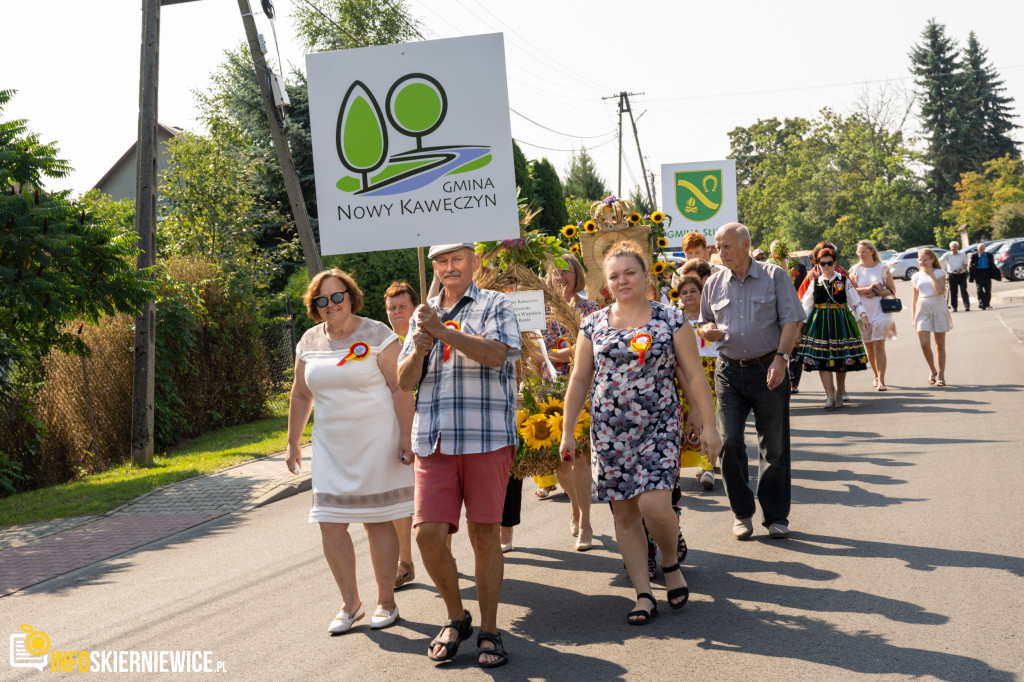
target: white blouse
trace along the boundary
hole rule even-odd
[[[943,295],[936,292],[934,285],[931,279],[923,270],[920,270],[912,276],[911,281],[913,287],[918,290],[920,296],[928,297],[932,296]],[[936,279],[945,277],[948,275],[943,269],[939,268],[932,271]]]
[[[855,288],[847,277],[845,282],[847,301],[847,306],[854,314],[858,316],[866,314],[862,305],[860,297]],[[809,316],[814,307],[814,285],[807,287],[801,301],[805,314]],[[841,278],[843,276],[837,271],[828,279],[823,273],[817,277],[817,282],[824,284]]]

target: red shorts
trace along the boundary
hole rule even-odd
[[[509,445],[494,451],[461,455],[449,455],[436,451],[428,457],[417,456],[415,462],[415,510],[413,520],[413,526],[428,522],[449,523],[449,533],[457,532],[464,500],[467,520],[478,523],[500,523],[511,465],[515,454],[515,446]]]

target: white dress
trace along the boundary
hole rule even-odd
[[[870,298],[863,296],[859,299],[869,319],[870,327],[866,333],[862,333],[862,340],[866,342],[880,341],[896,339],[895,315],[891,313],[884,313],[881,308],[881,299],[876,296]],[[869,269],[858,264],[850,269],[850,274],[856,281],[859,288],[869,287],[876,283],[886,286],[888,270],[883,264],[879,263]]]
[[[297,347],[297,354],[305,363],[305,381],[314,398],[313,454],[311,468],[313,499],[309,522],[363,523],[389,521],[413,514],[413,467],[398,460],[400,431],[391,391],[377,361],[379,353],[399,339],[385,324],[363,318],[353,334],[341,341],[328,339],[323,323],[306,331]],[[338,363],[348,356],[343,365]]]
[[[951,318],[946,303],[944,293],[937,293],[929,276],[923,271],[918,271],[911,279],[911,283],[918,293],[915,327],[915,332],[947,332],[952,329]],[[946,277],[945,271],[941,269],[935,269],[933,272],[937,280]]]

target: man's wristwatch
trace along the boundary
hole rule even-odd
[[[776,354],[777,356],[781,356],[784,360],[784,361],[788,363],[790,359],[790,355],[786,353],[781,352],[777,352]]]

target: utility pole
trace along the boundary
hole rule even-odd
[[[618,175],[617,192],[616,196],[622,198],[622,168],[624,151],[622,141],[622,117],[623,113],[629,113],[637,143],[639,153],[639,143],[636,130],[635,120],[633,120],[632,112],[628,98],[631,95],[641,95],[645,93],[629,93],[622,91],[616,95],[601,98],[604,100],[618,99]],[[645,189],[647,184],[646,177],[646,172],[644,172]],[[643,169],[643,159],[641,155],[641,168]],[[652,197],[648,189],[648,198]]]
[[[290,205],[309,273],[311,278],[322,270],[319,252],[311,228],[304,200],[285,132],[279,119],[273,93],[268,86],[267,67],[257,32],[254,18],[248,0],[237,0],[241,14],[255,70],[268,120],[272,138],[284,179]],[[284,86],[282,81],[280,86],[283,91]]]
[[[636,124],[630,104],[628,94],[622,93],[631,122],[639,158],[643,180],[645,184],[645,188],[648,198],[652,210],[656,208],[651,187],[648,183],[647,172],[645,167],[644,158],[640,146]],[[629,93],[633,95],[638,93]]]
[[[157,119],[160,0],[142,0],[142,32],[137,157],[136,211],[135,224],[140,252],[137,259],[137,269],[142,270],[152,267],[155,261],[155,235],[157,188]],[[136,320],[135,330],[132,405],[131,451],[133,463],[139,466],[152,466],[154,449],[155,337],[155,303],[147,300]]]

